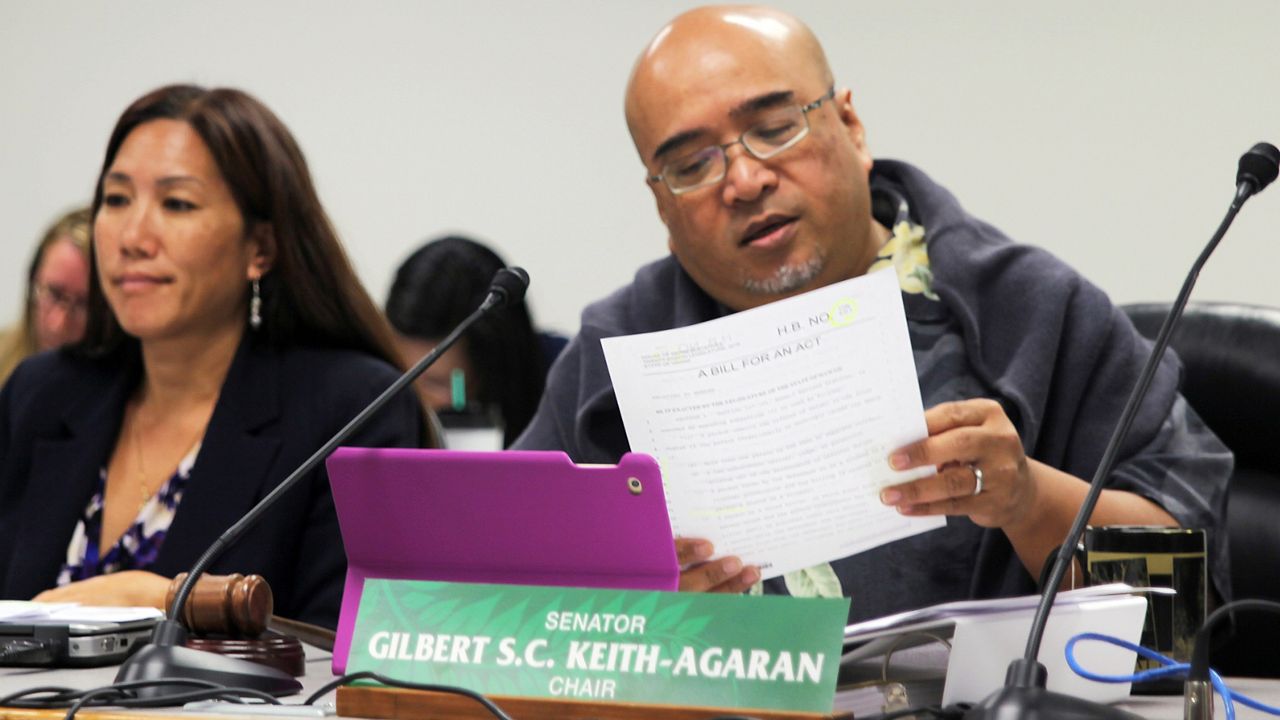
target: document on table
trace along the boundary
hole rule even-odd
[[[125,622],[149,619],[161,619],[164,615],[160,610],[148,607],[114,606],[90,606],[72,602],[53,603],[29,601],[0,601],[0,623],[22,623],[56,621],[72,623],[79,622]]]
[[[707,538],[715,544],[718,555],[739,555],[745,563],[759,565],[765,579],[861,552],[884,543],[944,526],[943,517],[909,518],[879,503],[880,488],[930,474],[932,467],[897,473],[886,462],[891,450],[927,436],[902,301],[895,273],[888,269],[688,328],[604,339],[602,345],[632,451],[654,455],[660,465],[674,535]]]

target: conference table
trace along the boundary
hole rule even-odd
[[[86,689],[109,685],[114,678],[116,667],[69,669],[40,669],[0,667],[0,697],[31,687],[52,685]],[[231,714],[173,709],[136,710],[95,708],[82,711],[77,715],[88,720],[125,720],[159,718],[256,717],[277,720],[284,716],[277,714],[262,714],[247,716],[243,713]],[[306,645],[305,675],[300,679],[305,690],[299,695],[283,699],[286,703],[300,704],[315,691],[334,679],[330,667],[330,653]],[[1118,706],[1141,716],[1158,720],[1174,720],[1183,717],[1181,696],[1132,696]],[[1228,681],[1234,690],[1245,693],[1265,703],[1280,706],[1280,680],[1245,678],[1235,678]],[[0,720],[44,720],[63,717],[63,710],[31,710],[0,707]],[[1272,716],[1236,703],[1237,717],[1243,720]],[[332,693],[319,700],[318,705],[335,707],[335,699]],[[1215,717],[1225,718],[1225,711],[1219,699]],[[507,710],[515,720],[523,719],[513,711]],[[743,715],[750,717],[751,711],[743,711]]]

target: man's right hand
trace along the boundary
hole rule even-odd
[[[760,570],[754,566],[743,566],[739,557],[731,556],[710,560],[715,551],[711,541],[698,538],[675,538],[676,555],[681,568],[678,590],[686,592],[709,592],[744,593],[760,579]]]

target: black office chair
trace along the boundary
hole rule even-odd
[[[1280,601],[1280,308],[1208,302],[1189,304],[1171,343],[1185,365],[1182,393],[1193,408],[1235,454],[1236,464],[1229,484],[1226,526],[1229,546],[1232,594],[1236,600],[1248,598]],[[1280,616],[1241,614],[1233,632],[1214,645],[1213,663],[1223,674],[1280,677]],[[1169,308],[1168,304],[1153,303],[1122,306],[1143,336],[1154,339]]]

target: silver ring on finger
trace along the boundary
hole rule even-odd
[[[976,496],[982,493],[984,488],[984,475],[982,470],[978,467],[976,463],[969,463],[968,466],[974,474],[975,486],[971,496]]]

